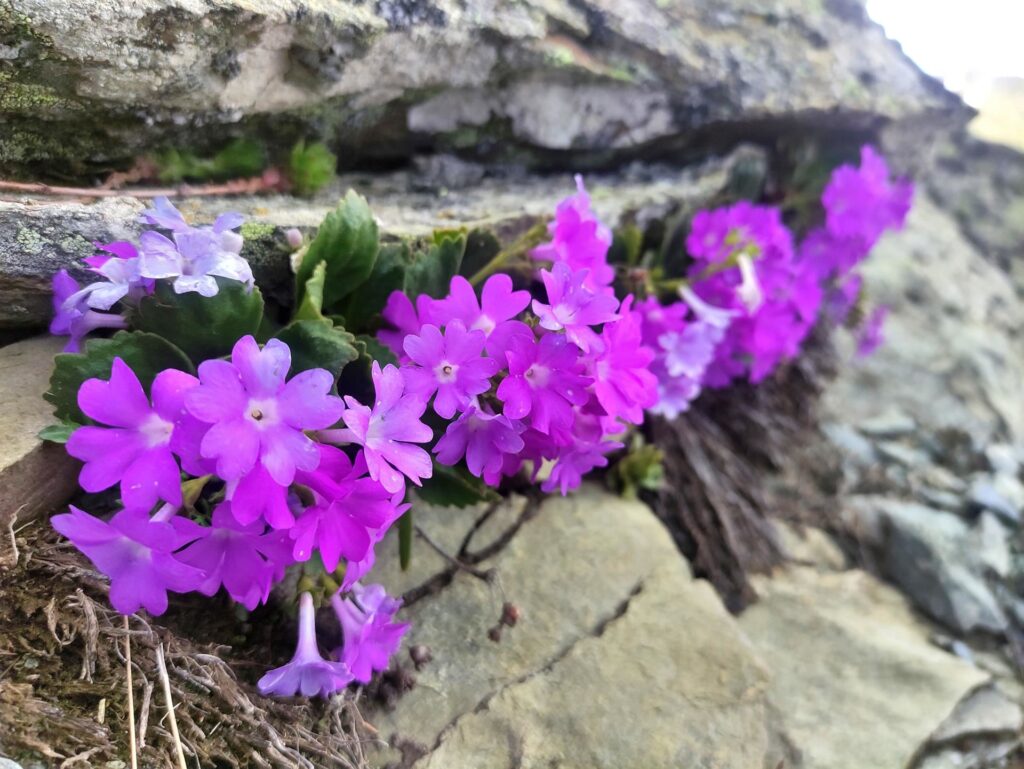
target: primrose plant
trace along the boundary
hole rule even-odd
[[[892,182],[882,157],[866,146],[859,165],[837,168],[823,193],[824,222],[797,242],[778,209],[743,201],[692,217],[682,267],[668,267],[653,249],[614,249],[616,235],[597,218],[584,185],[558,205],[544,242],[530,236],[503,249],[488,232],[438,231],[430,240],[381,243],[366,201],[351,192],[294,255],[296,291],[290,309],[265,301],[242,252],[241,215],[224,214],[207,227],[193,226],[164,198],[141,216],[148,228],[136,242],[101,243],[81,267],[94,278],[83,287],[64,270],[55,276],[53,333],[68,336],[67,353],[57,357],[48,397],[60,422],[45,433],[83,463],[78,481],[102,515],[75,507],[52,518],[53,525],[109,578],[111,604],[122,614],[166,612],[169,593],[225,594],[249,611],[266,602],[288,572],[299,572],[298,640],[292,660],[259,679],[263,694],[328,696],[387,668],[409,625],[396,620],[402,602],[368,580],[381,539],[397,525],[403,564],[408,560],[414,499],[460,507],[492,496],[517,478],[566,495],[628,445],[643,444],[638,430],[648,412],[675,419],[707,387],[724,387],[742,378],[756,384],[798,354],[815,323],[848,320],[862,290],[857,268],[885,230],[901,227],[913,192],[908,182]],[[341,630],[341,646],[324,653],[317,637],[315,604],[331,605]],[[859,347],[865,355],[879,345],[885,308],[877,308],[861,325]],[[290,232],[280,257],[300,241]]]

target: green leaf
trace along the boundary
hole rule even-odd
[[[434,461],[432,477],[423,481],[423,486],[415,489],[415,492],[420,499],[430,504],[462,508],[482,502],[497,499],[497,493],[481,481],[460,468],[441,465]]]
[[[411,562],[413,534],[414,533],[412,516],[414,510],[410,507],[400,518],[398,522],[399,544],[400,566],[403,571],[407,570]]]
[[[311,277],[306,282],[302,300],[294,315],[295,320],[319,320],[324,318],[322,312],[324,287],[326,276],[326,261],[321,261],[314,269]]]
[[[241,282],[217,277],[218,292],[215,296],[205,297],[195,292],[177,294],[167,281],[158,282],[154,294],[142,299],[136,312],[133,325],[140,330],[161,336],[182,350],[197,364],[205,360],[227,355],[240,337],[257,333],[263,317],[264,301],[258,288],[249,289]]]
[[[326,279],[324,287],[323,308],[332,313],[340,300],[359,289],[373,271],[379,249],[377,225],[365,199],[350,190],[335,210],[326,216],[314,239],[309,245],[298,268],[296,277],[297,295],[296,307],[302,305],[306,286],[320,262],[326,262]]]
[[[337,166],[337,158],[322,141],[307,145],[303,139],[293,146],[289,160],[289,176],[294,192],[301,196],[312,196],[334,178]]]
[[[321,320],[296,320],[289,324],[277,334],[276,338],[286,343],[291,350],[292,364],[290,371],[292,375],[305,370],[320,368],[328,370],[336,379],[345,366],[359,357],[359,353],[355,345],[355,337],[340,327],[335,327],[329,319]]]
[[[66,444],[70,436],[80,425],[76,423],[68,422],[61,422],[46,427],[39,431],[38,436],[42,440],[60,444]]]
[[[372,272],[368,280],[360,289],[349,296],[343,310],[349,328],[356,330],[368,330],[375,319],[383,309],[391,293],[404,287],[406,269],[411,259],[411,253],[407,243],[401,242],[382,245]]]
[[[468,233],[465,251],[459,272],[467,278],[471,277],[486,266],[501,250],[501,243],[492,232],[482,229],[474,229]]]
[[[406,271],[405,288],[406,293],[413,298],[423,294],[436,298],[442,297],[448,294],[452,277],[458,274],[466,248],[466,234],[460,231],[437,231],[434,235],[434,242],[427,251],[416,258]]]
[[[255,176],[263,170],[266,164],[266,155],[263,145],[252,140],[240,138],[235,140],[211,157],[201,158],[189,150],[169,149],[158,153],[154,159],[158,172],[158,177],[164,182],[178,182],[188,179],[201,181]]]
[[[368,335],[361,334],[357,336],[357,345],[362,345],[364,353],[371,361],[377,361],[382,367],[388,364],[398,364],[397,358],[393,352],[375,337]]]
[[[121,331],[108,339],[94,339],[87,342],[83,353],[63,353],[56,356],[54,370],[50,380],[50,389],[43,397],[54,406],[54,414],[59,420],[85,423],[89,421],[77,405],[77,394],[82,383],[89,378],[109,379],[114,358],[119,357],[130,366],[147,391],[156,375],[164,369],[173,368],[194,373],[193,365],[186,355],[172,343],[157,335],[138,331]]]

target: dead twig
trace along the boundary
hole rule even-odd
[[[137,748],[135,730],[135,718],[131,652],[131,639],[128,615],[124,615],[123,621],[125,633],[126,682],[129,730],[130,762],[132,769],[137,769]]]
[[[163,187],[143,187],[125,190],[108,187],[77,187],[54,185],[42,183],[0,180],[0,192],[9,192],[45,196],[95,198],[105,198],[125,196],[139,198],[174,197],[192,197],[252,194],[283,191],[286,187],[286,181],[278,169],[272,167],[259,176],[214,184],[203,184],[197,185],[185,184]]]
[[[156,654],[158,673],[162,684],[173,741],[175,746],[179,769],[188,769],[180,736],[177,723],[169,678],[166,665],[163,646],[162,642],[157,645]]]

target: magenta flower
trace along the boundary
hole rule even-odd
[[[477,299],[476,293],[469,281],[460,275],[452,278],[449,296],[433,303],[433,313],[438,325],[443,325],[455,320],[461,321],[467,329],[483,331],[488,341],[487,348],[492,355],[498,355],[507,348],[510,336],[530,330],[522,322],[512,320],[530,304],[530,295],[528,291],[515,291],[510,276],[503,274],[496,274],[487,279],[482,290],[481,300]]]
[[[98,492],[120,483],[121,498],[127,508],[149,511],[159,499],[179,506],[182,501],[180,470],[174,456],[174,434],[179,429],[191,429],[184,423],[183,404],[186,393],[197,385],[195,378],[183,372],[169,369],[160,373],[152,384],[152,406],[135,374],[122,359],[114,358],[110,380],[88,379],[81,385],[78,395],[79,408],[90,418],[109,427],[83,426],[71,434],[66,447],[69,454],[85,463],[78,478],[82,488],[90,492]]]
[[[567,429],[573,420],[572,405],[584,405],[588,399],[586,389],[593,381],[584,375],[579,349],[563,336],[555,334],[544,334],[539,342],[518,340],[506,354],[509,365],[509,374],[497,388],[497,397],[504,403],[503,414],[511,420],[518,420],[529,416],[532,427],[543,433],[548,434],[552,427]]]
[[[345,688],[354,678],[345,663],[325,660],[319,652],[316,639],[315,610],[311,595],[303,592],[299,599],[298,636],[296,650],[290,662],[265,674],[258,682],[258,688],[263,695],[292,696],[298,694],[308,697],[317,695],[326,697]]]
[[[623,301],[619,311],[620,319],[604,326],[601,337],[603,351],[595,355],[590,364],[590,372],[594,379],[593,390],[598,401],[608,416],[623,419],[634,424],[643,423],[643,410],[654,406],[657,400],[657,379],[648,369],[655,356],[654,350],[642,344],[640,314],[631,310],[633,299],[631,295]]]
[[[172,553],[198,536],[198,527],[183,519],[159,520],[160,515],[151,519],[142,511],[120,511],[107,523],[73,506],[68,513],[54,516],[51,521],[55,529],[70,540],[111,581],[110,600],[115,609],[122,614],[132,614],[142,607],[155,616],[162,614],[168,606],[167,592],[188,592],[197,588],[205,578],[202,571],[179,561]]]
[[[64,348],[64,352],[79,352],[83,339],[94,330],[102,328],[119,329],[127,328],[127,321],[120,315],[97,312],[89,307],[86,302],[87,297],[82,291],[78,283],[65,270],[61,270],[53,276],[53,305],[54,315],[49,328],[50,334],[71,337]]]
[[[329,394],[335,378],[323,368],[302,371],[286,383],[285,378],[291,364],[290,349],[282,342],[272,338],[261,351],[253,336],[245,336],[234,345],[230,361],[210,360],[199,365],[199,386],[187,393],[186,404],[189,412],[199,420],[212,425],[201,441],[202,456],[216,460],[217,474],[226,481],[233,481],[249,473],[259,462],[274,481],[282,486],[291,484],[297,469],[314,470],[320,457],[316,444],[302,431],[328,428],[339,420],[344,407],[340,399]]]
[[[390,526],[398,516],[396,498],[400,501],[401,494],[393,494],[367,475],[367,467],[361,451],[353,464],[342,451],[330,446],[320,445],[321,461],[316,471],[298,474],[297,481],[315,492],[316,504],[306,509],[289,532],[294,541],[293,556],[297,561],[307,561],[316,548],[327,571],[333,571],[343,556],[349,563],[363,561],[375,542],[375,533]]]
[[[382,312],[383,319],[393,326],[394,330],[382,329],[377,333],[377,338],[395,354],[404,363],[404,338],[410,334],[420,334],[423,324],[435,322],[433,307],[437,301],[424,294],[417,297],[415,307],[410,299],[404,292],[397,290],[391,293]]]
[[[889,312],[889,306],[882,305],[875,308],[859,330],[857,341],[857,357],[868,357],[877,350],[884,341],[883,327]]]
[[[295,523],[295,517],[288,503],[288,487],[276,482],[261,463],[257,463],[248,474],[227,483],[227,499],[231,502],[230,509],[234,518],[240,525],[245,526],[261,519],[276,530],[287,530]]]
[[[498,486],[507,455],[517,455],[524,447],[524,441],[520,436],[526,428],[520,421],[513,421],[503,415],[490,414],[480,409],[478,405],[471,405],[455,421],[448,425],[446,432],[438,441],[434,449],[440,463],[450,466],[456,465],[464,456],[469,470],[474,476],[483,478],[489,485]]]
[[[901,229],[911,206],[913,195],[913,184],[906,180],[889,181],[889,167],[873,147],[867,145],[861,148],[861,161],[859,169],[849,165],[842,165],[834,171],[822,195],[822,202],[826,210],[826,226],[829,233],[839,239],[860,242],[865,255],[887,229]]]
[[[585,270],[574,272],[564,263],[555,263],[551,271],[541,270],[541,276],[547,292],[549,304],[545,305],[535,299],[532,305],[542,327],[551,331],[565,330],[567,338],[586,352],[600,347],[601,342],[591,327],[619,319],[616,310],[619,302],[613,295],[596,294],[584,285],[588,275]]]
[[[603,225],[591,209],[589,196],[584,186],[582,176],[576,175],[577,194],[564,199],[557,206],[554,221],[548,226],[552,241],[535,248],[531,255],[537,259],[566,264],[572,271],[588,270],[585,285],[596,293],[606,293],[614,278],[614,270],[607,262],[607,254],[612,242],[612,234],[609,228]]]
[[[472,398],[490,389],[490,377],[497,373],[500,364],[493,359],[481,357],[486,339],[483,331],[467,331],[461,320],[453,320],[442,334],[438,327],[430,324],[423,326],[420,335],[410,335],[405,338],[404,348],[412,364],[402,369],[407,393],[428,401],[435,392],[434,409],[438,415],[449,420],[457,410],[466,407]]]
[[[431,477],[432,469],[429,454],[423,449],[412,444],[429,442],[433,436],[432,430],[419,420],[426,409],[427,401],[414,394],[406,393],[403,375],[397,367],[389,364],[382,369],[374,360],[371,373],[376,393],[373,409],[365,406],[350,396],[345,397],[346,408],[342,415],[346,429],[323,431],[320,436],[331,441],[354,443],[363,447],[365,460],[371,478],[393,494],[404,489],[404,476],[421,486],[421,479]]]
[[[623,444],[615,441],[592,440],[576,437],[572,445],[564,448],[560,451],[547,479],[543,481],[541,487],[544,492],[551,493],[557,489],[564,496],[570,491],[579,487],[584,476],[591,472],[594,468],[608,466],[608,460],[605,455],[611,451],[622,448]]]
[[[223,586],[231,598],[251,610],[267,600],[276,575],[283,566],[290,562],[289,549],[279,534],[265,533],[262,522],[245,525],[239,524],[232,513],[230,503],[223,503],[214,510],[211,527],[199,529],[204,535],[176,554],[175,558],[182,563],[195,567],[205,573],[205,579],[194,589],[206,596],[212,596]]]
[[[343,629],[343,646],[338,654],[358,682],[369,683],[373,672],[386,670],[391,657],[399,647],[403,636],[409,627],[409,623],[395,623],[394,617],[401,605],[401,601],[389,597],[381,585],[371,585],[363,586],[358,583],[352,586],[352,594],[344,600],[337,593],[330,599]]]

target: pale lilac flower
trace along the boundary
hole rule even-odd
[[[53,276],[53,305],[54,315],[49,328],[51,334],[71,337],[64,348],[64,352],[78,352],[85,337],[94,330],[103,328],[116,329],[127,329],[127,322],[121,315],[97,312],[88,307],[79,285],[65,270],[61,270]]]
[[[54,528],[66,537],[111,580],[110,599],[115,609],[122,614],[132,614],[142,607],[156,617],[167,609],[167,591],[183,593],[196,589],[205,576],[201,570],[180,562],[172,553],[197,537],[197,526],[181,519],[171,521],[151,519],[143,511],[120,511],[108,523],[71,505],[70,513],[57,515],[50,520]]]
[[[183,422],[183,404],[186,393],[197,385],[196,378],[171,368],[158,374],[152,385],[152,407],[135,373],[122,359],[114,358],[110,380],[88,379],[79,388],[78,403],[83,412],[92,419],[109,427],[83,426],[72,432],[66,447],[70,455],[85,462],[78,478],[82,488],[97,493],[120,482],[121,498],[127,508],[149,510],[159,499],[177,505],[182,503],[180,470],[174,456],[174,434],[180,422],[185,431],[193,427]]]
[[[602,350],[589,361],[589,371],[594,380],[593,393],[608,416],[623,419],[634,424],[642,423],[644,410],[655,405],[657,397],[657,381],[649,368],[655,356],[654,350],[643,345],[639,313],[631,311],[633,297],[629,296],[623,301],[619,311],[620,319],[604,326],[602,333]]]
[[[438,441],[434,450],[440,463],[451,466],[457,464],[464,456],[470,473],[477,477],[482,477],[489,485],[496,486],[500,480],[507,455],[516,455],[524,449],[524,440],[520,437],[526,428],[521,422],[510,420],[507,416],[490,414],[484,411],[476,404],[468,407],[457,420],[448,425],[446,432]]]
[[[333,571],[343,556],[347,562],[363,561],[375,542],[375,533],[391,525],[399,515],[394,495],[367,475],[367,469],[363,453],[359,452],[354,463],[340,450],[330,446],[320,445],[321,461],[316,471],[297,474],[297,482],[311,489],[316,497],[316,503],[303,512],[289,532],[294,541],[293,556],[297,561],[306,561],[311,557],[314,549],[318,550],[322,561],[328,571]]]
[[[292,696],[298,694],[308,697],[317,695],[326,697],[343,689],[354,679],[345,663],[324,660],[317,647],[314,604],[310,593],[302,593],[299,600],[298,639],[295,653],[289,663],[266,673],[258,682],[258,688],[263,695]]]
[[[588,270],[584,285],[596,293],[607,293],[614,278],[614,270],[607,262],[607,254],[613,240],[611,230],[600,221],[591,209],[589,196],[585,189],[582,176],[576,174],[577,193],[561,201],[557,206],[554,221],[548,226],[552,241],[535,248],[531,255],[536,259],[565,264],[573,271]]]
[[[409,628],[409,623],[395,623],[394,617],[401,605],[401,601],[389,597],[382,585],[364,585],[353,584],[351,595],[343,600],[338,593],[332,596],[331,602],[343,629],[343,645],[338,655],[351,672],[355,680],[364,684],[370,682],[373,672],[386,670],[391,657],[399,647],[403,636]]]
[[[600,347],[601,342],[591,327],[619,319],[616,310],[619,302],[613,295],[597,294],[584,285],[587,277],[586,269],[574,272],[565,264],[560,262],[553,265],[552,271],[541,270],[541,276],[545,286],[549,304],[545,305],[537,300],[532,301],[533,310],[540,320],[540,325],[547,330],[556,331],[564,329],[569,340],[586,352]]]
[[[210,297],[218,294],[216,276],[241,282],[251,287],[254,283],[251,267],[247,261],[236,253],[225,249],[223,245],[224,237],[211,231],[190,229],[173,233],[173,241],[159,233],[152,231],[144,232],[140,237],[141,253],[140,260],[140,274],[146,278],[159,279],[173,279],[173,286],[176,293],[197,292],[203,296]]]
[[[585,404],[589,397],[586,390],[593,380],[583,375],[583,366],[578,348],[563,336],[555,334],[544,334],[539,342],[518,340],[506,354],[509,365],[509,374],[497,388],[497,397],[504,403],[503,414],[510,419],[517,420],[529,417],[532,426],[542,433],[548,434],[553,426],[557,429],[566,429],[573,421],[572,406]]]
[[[243,224],[245,218],[241,213],[231,212],[219,215],[211,227],[196,228],[188,224],[180,213],[167,197],[154,198],[154,208],[145,210],[140,218],[142,222],[169,230],[173,233],[181,233],[193,231],[211,233],[217,236],[221,248],[232,253],[240,253],[243,242],[241,236],[232,231]]]
[[[286,382],[285,377],[291,365],[290,349],[282,342],[272,338],[261,350],[252,336],[245,336],[234,345],[230,361],[210,360],[199,365],[199,385],[188,393],[185,405],[194,417],[212,425],[201,441],[202,456],[216,460],[218,475],[228,482],[249,474],[259,462],[276,483],[286,486],[292,483],[296,470],[314,470],[321,458],[316,445],[303,431],[328,428],[338,421],[344,408],[340,399],[329,394],[335,378],[324,369],[313,369],[301,372]]]
[[[371,375],[376,393],[373,409],[369,408],[350,396],[345,397],[346,408],[342,416],[347,428],[320,432],[323,438],[335,442],[350,442],[363,446],[365,460],[371,477],[391,493],[398,493],[404,486],[403,475],[421,486],[421,479],[431,477],[432,469],[429,454],[423,449],[412,444],[429,442],[433,436],[432,429],[420,421],[427,405],[423,398],[405,392],[404,380],[399,368],[389,364],[382,370],[378,362],[373,361]]]
[[[231,598],[251,610],[267,600],[276,574],[283,563],[288,562],[289,549],[278,534],[265,532],[261,522],[244,525],[238,523],[231,511],[231,503],[223,503],[214,510],[210,527],[199,528],[203,536],[175,554],[176,560],[201,570],[206,576],[195,589],[203,595],[212,596],[223,586]]]
[[[458,409],[464,408],[472,398],[490,389],[490,377],[498,372],[499,362],[482,356],[486,338],[482,330],[467,331],[461,320],[454,320],[447,325],[443,334],[437,326],[430,324],[423,326],[419,335],[408,335],[404,341],[404,349],[412,364],[401,369],[407,392],[426,401],[435,394],[434,409],[439,416],[450,420]]]

